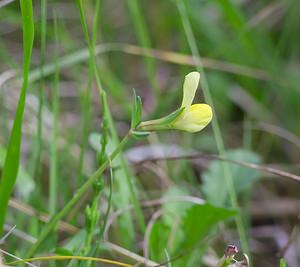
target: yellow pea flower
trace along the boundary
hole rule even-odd
[[[192,104],[200,79],[200,74],[197,72],[192,72],[186,75],[183,87],[183,97],[181,107],[179,110],[165,117],[159,119],[142,122],[138,125],[137,130],[141,130],[152,131],[159,130],[176,129],[190,132],[194,133],[200,131],[209,124],[211,120],[213,115],[212,110],[210,106],[206,104]]]

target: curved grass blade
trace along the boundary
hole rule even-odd
[[[25,0],[27,1],[20,0],[21,13],[22,17],[23,37],[23,81],[21,91],[11,134],[9,141],[8,147],[1,178],[0,185],[0,236],[3,231],[3,227],[7,210],[9,198],[12,193],[16,179],[19,167],[21,142],[22,126],[23,115],[25,106],[26,94],[27,90],[31,56],[34,37],[34,25],[32,7],[32,0]]]

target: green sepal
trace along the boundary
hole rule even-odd
[[[139,131],[131,130],[131,135],[136,138],[138,139],[146,137],[149,135],[150,135],[151,132],[147,131]]]
[[[141,122],[139,123],[135,129],[139,131],[139,130],[146,131],[155,131],[162,130],[173,129],[172,123],[181,115],[184,110],[184,107],[182,107],[180,108],[168,115],[164,117],[158,119]]]
[[[133,102],[132,104],[133,106],[131,120],[131,127],[132,129],[136,128],[136,127],[140,122],[142,114],[142,101],[140,96],[137,96],[135,91],[133,88]]]
[[[159,119],[159,124],[162,125],[167,125],[171,123],[175,120],[181,115],[185,108],[183,107],[182,107],[178,109],[168,115],[164,117]]]

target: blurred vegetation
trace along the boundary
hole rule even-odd
[[[299,230],[299,201],[300,113],[300,33],[299,0],[241,0],[121,0],[33,1],[34,39],[32,53],[30,58],[30,30],[28,10],[21,14],[20,2],[1,0],[0,5],[0,169],[2,192],[8,192],[3,186],[5,177],[11,182],[15,172],[17,179],[5,219],[4,231],[0,238],[1,254],[8,252],[20,258],[50,254],[105,258],[138,266],[171,266],[175,267],[220,266],[226,245],[233,244],[248,255],[252,266],[285,266],[284,257],[287,266],[300,267]],[[133,88],[143,101],[143,120],[165,116],[179,107],[182,96],[182,84],[186,73],[198,70],[201,74],[201,89],[197,93],[195,102],[213,104],[214,120],[211,126],[196,134],[174,131],[155,132],[145,138],[130,139],[111,163],[109,157],[130,128]],[[47,228],[49,217],[57,215],[88,179],[105,161],[109,166],[104,173],[94,178],[92,187],[80,197],[54,229]],[[28,73],[28,86],[23,119],[16,112],[22,84],[26,87]],[[65,266],[112,266],[89,261],[63,261]],[[22,141],[20,146],[12,133],[12,124],[22,123]],[[10,152],[9,140],[20,152],[21,162],[18,170],[17,150]],[[61,261],[42,262],[42,266],[61,266]],[[29,74],[26,68],[26,58],[31,60]],[[5,262],[13,261],[13,257],[5,256]],[[239,252],[236,259],[243,260],[243,255]],[[41,239],[46,228],[50,231]]]

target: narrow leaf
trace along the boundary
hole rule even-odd
[[[23,61],[23,81],[21,91],[11,134],[9,141],[8,147],[1,178],[0,185],[0,236],[1,236],[5,219],[9,199],[13,191],[16,180],[19,167],[21,142],[22,126],[23,115],[25,106],[26,94],[27,89],[31,55],[33,43],[34,35],[34,24],[32,8],[32,0],[20,0],[21,12],[22,17],[23,37],[23,48],[24,52]]]
[[[135,129],[140,122],[142,114],[142,101],[140,96],[137,96],[135,90],[133,90],[133,99],[132,108],[131,125],[131,129]]]
[[[133,94],[132,107],[131,122],[131,129],[134,129],[135,127],[135,119],[137,111],[137,102],[136,93],[134,89],[133,90]]]
[[[140,123],[142,115],[142,101],[140,96],[137,96],[137,108],[136,112],[135,123],[134,127],[135,127]]]

